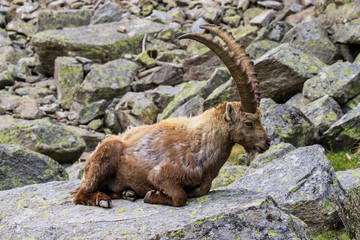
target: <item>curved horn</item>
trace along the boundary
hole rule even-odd
[[[235,59],[235,53],[228,48],[221,45],[218,40],[214,39],[212,36],[206,37],[202,35],[198,34],[185,34],[181,36],[180,35],[179,39],[191,39],[199,42],[205,45],[213,51],[223,62],[230,72],[237,86],[239,94],[241,99],[243,111],[251,113],[256,113],[257,109],[257,102],[254,96],[254,93],[251,81],[248,81],[247,75],[243,73],[240,67],[240,62]]]
[[[250,104],[256,103],[257,108],[260,102],[259,83],[257,79],[257,75],[254,68],[254,64],[251,60],[249,56],[246,52],[245,49],[240,42],[235,39],[232,34],[219,26],[211,24],[206,24],[199,26],[202,28],[208,30],[217,35],[221,38],[230,49],[230,50],[234,52],[236,61],[240,63],[238,68],[245,70],[245,74],[248,79],[248,87],[249,85],[248,92],[254,92],[254,100],[251,100]]]

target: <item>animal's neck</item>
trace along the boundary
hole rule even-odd
[[[197,157],[198,163],[203,166],[203,171],[209,173],[215,177],[220,169],[229,157],[232,148],[234,144],[230,141],[229,136],[229,128],[226,122],[213,110],[205,113],[203,117],[201,118],[203,122],[199,123],[196,127],[197,136],[197,140],[192,143],[193,144],[192,149],[197,149]]]

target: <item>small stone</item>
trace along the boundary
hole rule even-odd
[[[103,123],[104,122],[100,119],[94,119],[96,120],[92,120],[88,125],[89,128],[93,130],[97,130],[102,127]]]
[[[237,8],[242,10],[243,11],[247,10],[248,7],[250,2],[249,0],[239,0],[237,7]]]
[[[240,23],[241,17],[240,15],[237,15],[233,16],[223,17],[222,20],[225,24],[227,24],[232,27],[238,27]]]
[[[145,67],[150,68],[154,67],[156,65],[155,60],[155,59],[150,57],[147,52],[148,51],[146,51],[142,53],[137,56],[135,60],[136,61],[140,63],[145,66]]]
[[[269,0],[267,1],[257,1],[257,4],[266,8],[270,8],[276,10],[281,10],[283,8],[283,4],[281,2]]]
[[[126,33],[127,29],[125,27],[121,26],[119,26],[116,30],[118,31],[116,32],[125,33]]]
[[[276,13],[276,11],[272,10],[265,10],[263,12],[252,19],[251,18],[250,24],[251,24],[264,27],[268,25],[275,17]]]
[[[39,106],[36,100],[35,99],[27,98],[28,99],[23,99],[19,106],[16,110],[15,113],[18,113],[20,118],[32,120],[41,118],[42,114],[42,113],[39,108]]]
[[[79,114],[79,123],[82,124],[86,124],[95,119],[96,118],[102,117],[105,113],[106,107],[107,107],[107,103],[105,100],[101,100],[90,104],[89,105],[82,108]]]
[[[58,0],[54,1],[47,5],[47,6],[49,9],[58,10],[62,7],[65,6],[66,2],[65,0]]]
[[[220,9],[216,8],[212,8],[210,7],[208,8],[207,8],[202,16],[203,19],[208,22],[212,23],[216,23],[218,19],[218,18],[220,15]]]
[[[313,6],[306,9],[295,14],[293,14],[285,18],[285,22],[289,23],[290,24],[295,25],[299,23],[304,20],[307,16],[313,15],[315,11],[315,6]]]

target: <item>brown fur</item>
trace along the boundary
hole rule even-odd
[[[123,196],[125,191],[134,191],[138,197],[145,197],[144,201],[149,203],[182,206],[186,204],[188,197],[195,197],[204,195],[210,190],[212,180],[217,176],[220,169],[226,161],[235,143],[242,144],[248,153],[263,152],[269,148],[270,142],[266,132],[261,123],[261,113],[259,109],[255,114],[246,113],[241,110],[241,104],[237,102],[223,103],[216,108],[208,111],[199,116],[191,118],[179,118],[169,119],[153,125],[147,125],[133,128],[120,135],[112,135],[106,138],[98,147],[86,163],[84,176],[74,199],[74,203],[79,204],[110,207],[111,200],[105,193]]]

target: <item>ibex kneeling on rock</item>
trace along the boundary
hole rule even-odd
[[[77,204],[92,205],[107,207],[111,207],[111,198],[119,198],[133,200],[138,196],[143,197],[145,203],[164,204],[174,206],[182,206],[186,204],[188,197],[197,197],[208,193],[211,187],[212,180],[217,176],[220,169],[229,157],[232,148],[235,143],[242,145],[248,153],[263,152],[269,148],[270,141],[261,122],[261,112],[259,108],[259,102],[258,83],[252,62],[241,44],[235,40],[231,34],[218,26],[210,25],[205,25],[201,27],[216,34],[226,43],[227,47],[223,47],[216,39],[196,34],[185,34],[179,39],[192,39],[202,43],[211,49],[223,62],[229,70],[237,86],[242,102],[230,102],[221,104],[214,109],[209,110],[198,116],[190,118],[179,118],[169,119],[153,125],[143,126],[133,128],[120,135],[113,135],[106,138],[98,147],[86,163],[84,175],[79,189],[75,190],[76,195],[73,201]]]

